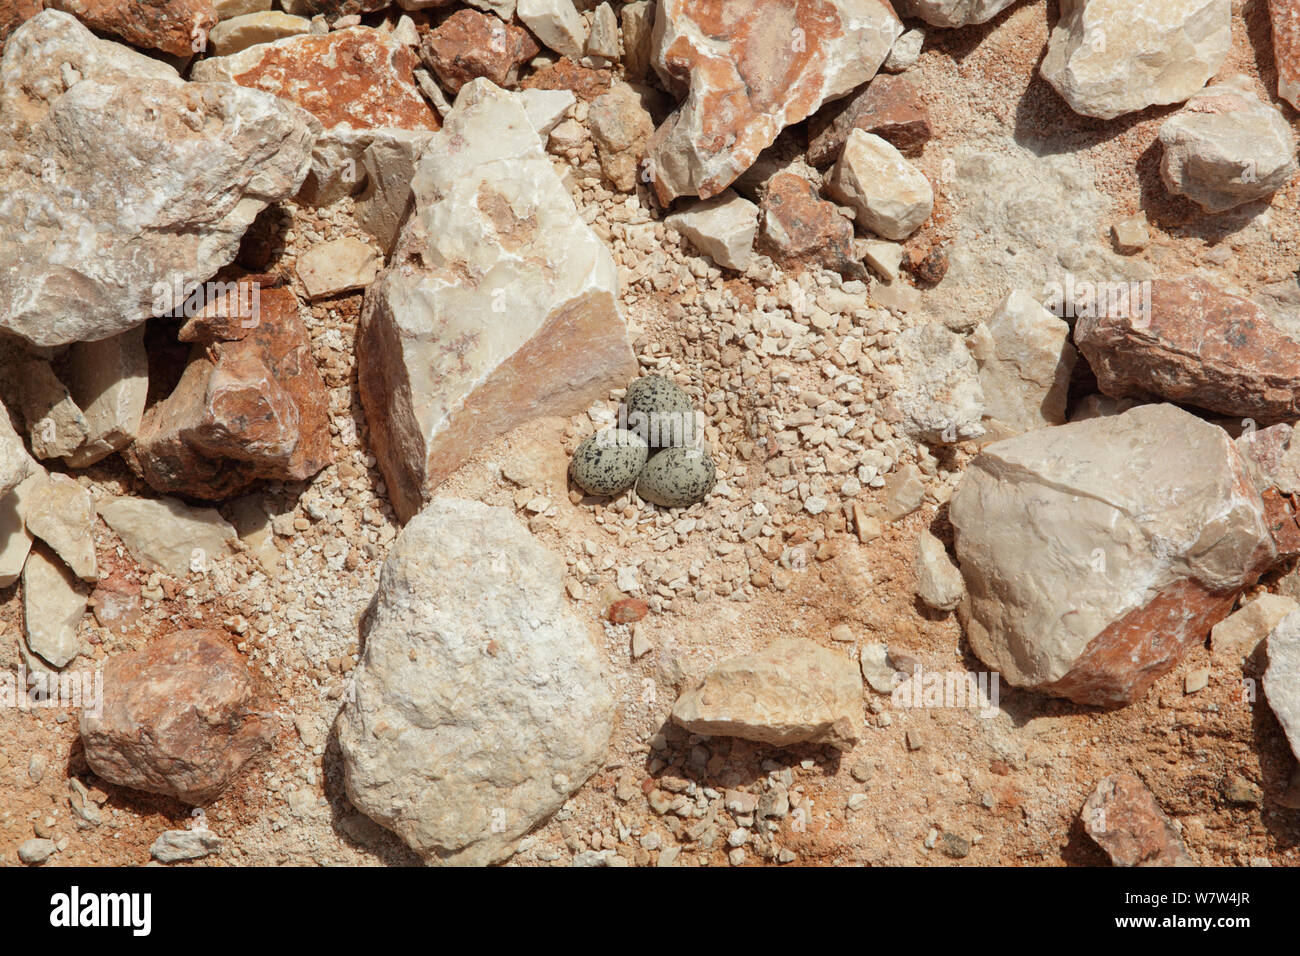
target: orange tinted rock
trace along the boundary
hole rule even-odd
[[[1074,339],[1096,375],[1100,391],[1113,398],[1160,398],[1266,424],[1300,417],[1300,343],[1281,332],[1259,305],[1222,291],[1197,276],[1152,282],[1149,315],[1136,296],[1097,309],[1101,314],[1079,318]]]
[[[851,130],[858,129],[877,135],[891,143],[904,155],[916,156],[932,136],[928,112],[913,81],[906,77],[881,74],[855,95],[822,109],[809,122],[808,162],[818,167],[829,165],[837,159]]]
[[[232,649],[219,631],[203,629],[179,631],[150,643],[144,650],[113,655],[104,666],[102,715],[83,710],[79,727],[87,761],[98,776],[128,788],[170,796],[191,804],[208,804],[223,792],[243,765],[269,745],[273,733],[268,704],[242,656]]]
[[[1089,836],[1108,854],[1115,866],[1189,866],[1194,865],[1178,833],[1158,805],[1154,797],[1140,779],[1131,772],[1109,776],[1100,781],[1086,802],[1081,814],[1083,825]]]
[[[540,69],[524,80],[521,85],[523,89],[566,90],[573,92],[579,99],[590,102],[609,91],[613,81],[612,73],[607,70],[597,70],[583,67],[566,57],[561,59],[553,65]]]
[[[1269,0],[1275,61],[1278,72],[1278,95],[1300,110],[1300,0]]]
[[[760,205],[762,224],[760,247],[778,261],[815,265],[854,275],[862,274],[862,265],[853,258],[853,223],[840,214],[834,204],[819,197],[813,184],[793,173],[779,173],[771,179]]]
[[[607,619],[616,624],[626,624],[638,622],[644,618],[648,612],[648,606],[645,601],[635,598],[625,597],[611,603],[606,613]]]
[[[296,298],[286,289],[268,289],[260,292],[260,318],[250,334],[242,340],[197,346],[173,394],[146,412],[136,442],[122,454],[134,471],[159,492],[212,500],[233,496],[258,479],[305,480],[329,463],[328,396],[312,357],[309,337],[298,315]]]
[[[669,91],[686,97],[678,110],[657,130],[649,151],[655,168],[654,189],[664,205],[683,195],[714,196],[730,185],[787,126],[807,118],[824,103],[846,93],[874,76],[903,27],[886,0],[738,0],[723,4],[708,0],[663,0],[657,5],[654,66]]]
[[[467,9],[455,12],[422,40],[421,58],[436,74],[448,91],[454,94],[467,82],[477,77],[485,77],[502,87],[516,86],[518,68],[540,52],[540,48],[527,31],[492,16]]]
[[[13,0],[0,5],[0,52],[3,52],[5,41],[23,22],[40,12],[43,7],[43,0]]]
[[[211,0],[46,0],[45,7],[70,13],[91,29],[110,34],[128,44],[147,49],[155,49],[178,56],[188,56],[202,49],[208,32],[218,22]]]

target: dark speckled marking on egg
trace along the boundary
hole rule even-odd
[[[637,482],[637,492],[644,500],[666,507],[686,507],[704,499],[713,488],[716,478],[715,466],[707,449],[691,447],[674,447],[663,450],[650,459],[642,470]]]
[[[676,445],[693,445],[695,438],[695,412],[690,400],[684,391],[672,381],[661,376],[651,375],[638,378],[630,383],[624,400],[627,427],[641,436],[653,449]]]
[[[634,485],[647,460],[649,448],[638,435],[630,431],[614,428],[600,431],[584,440],[575,451],[570,468],[570,474],[576,484],[589,494],[610,496],[619,494]]]

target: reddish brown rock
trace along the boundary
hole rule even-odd
[[[329,463],[328,395],[311,355],[311,345],[293,293],[280,288],[261,290],[259,322],[243,340],[196,346],[178,385],[170,396],[146,412],[137,440],[122,454],[134,471],[159,492],[210,500],[236,495],[257,479],[304,481]]]
[[[528,31],[490,15],[463,8],[444,21],[423,39],[420,50],[421,58],[435,73],[448,91],[454,94],[466,83],[478,77],[486,77],[499,86],[512,87],[516,85],[519,67],[537,55],[541,50]]]
[[[45,7],[74,15],[84,24],[94,30],[109,34],[130,45],[147,49],[154,49],[177,56],[188,56],[204,48],[207,32],[218,22],[211,0],[46,0]]]
[[[611,602],[606,614],[607,619],[616,624],[626,624],[638,622],[644,618],[648,612],[648,606],[646,602],[636,598],[625,597]]]
[[[813,166],[822,167],[832,164],[839,156],[850,131],[858,128],[887,140],[906,156],[917,156],[932,136],[928,112],[913,81],[907,77],[882,74],[853,96],[824,108],[810,119],[807,158]]]
[[[43,9],[43,0],[9,0],[0,5],[0,53],[2,53],[7,39],[20,25]]]
[[[1127,296],[1096,309],[1099,314],[1079,318],[1074,339],[1096,375],[1100,391],[1113,398],[1160,398],[1266,424],[1300,417],[1300,343],[1281,332],[1262,309],[1254,303],[1222,291],[1201,278],[1191,277],[1152,282],[1149,309],[1141,304],[1141,295]]]
[[[1115,866],[1190,866],[1194,865],[1177,831],[1162,811],[1151,793],[1136,775],[1127,772],[1109,776],[1101,780],[1084,805],[1081,815],[1085,831],[1108,855]]]
[[[578,99],[591,102],[610,90],[613,82],[613,74],[607,70],[599,70],[583,67],[566,57],[562,58],[553,65],[537,70],[520,84],[523,89],[566,90],[573,92]]]
[[[1281,493],[1275,488],[1269,488],[1262,493],[1269,530],[1277,549],[1279,561],[1300,555],[1300,523],[1298,519],[1295,499]]]
[[[839,213],[835,205],[820,198],[814,186],[804,178],[792,173],[779,173],[771,179],[760,204],[760,212],[762,223],[759,247],[778,261],[801,263],[820,266],[848,274],[859,275],[863,266],[853,258],[853,223]]]
[[[723,4],[710,0],[660,0],[654,30],[654,66],[668,91],[685,98],[680,107],[659,127],[649,147],[655,171],[654,190],[664,205],[683,195],[714,196],[726,189],[787,126],[805,119],[825,103],[848,92],[873,77],[903,29],[890,4],[880,0],[736,0]]]
[[[1278,96],[1300,110],[1300,0],[1269,0],[1275,62],[1278,72]]]
[[[103,712],[96,717],[88,709],[81,712],[80,731],[86,759],[94,772],[107,781],[138,790],[170,796],[191,804],[206,804],[219,797],[245,763],[268,746],[273,736],[273,725],[261,687],[243,659],[217,630],[182,630],[152,642],[143,650],[110,656],[103,669]]]

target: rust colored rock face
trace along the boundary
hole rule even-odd
[[[819,266],[850,274],[860,274],[863,266],[853,258],[853,224],[839,213],[834,204],[821,199],[810,182],[793,173],[781,173],[773,177],[760,204],[762,223],[760,247],[775,259],[784,262],[796,262]]]
[[[203,805],[219,797],[245,763],[268,746],[274,730],[257,682],[244,660],[216,630],[182,630],[152,642],[143,650],[111,656],[103,669],[103,711],[98,717],[84,710],[79,725],[86,758],[94,772],[110,782],[138,790],[170,796],[190,804]]]
[[[1278,72],[1278,95],[1300,110],[1300,0],[1269,0],[1275,61]]]
[[[1115,866],[1189,866],[1194,865],[1177,831],[1162,811],[1151,793],[1139,778],[1130,772],[1107,776],[1099,782],[1082,810],[1082,822],[1087,833],[1108,854]]]
[[[827,101],[844,94],[874,76],[903,27],[885,0],[741,0],[722,4],[712,0],[665,0],[658,4],[654,32],[654,66],[670,92],[686,97],[680,108],[657,130],[650,149],[656,172],[653,188],[664,205],[683,195],[713,196],[725,189],[773,143],[782,129],[811,115]]]
[[[448,91],[454,94],[466,83],[477,77],[485,77],[502,87],[516,86],[518,68],[540,52],[540,48],[527,31],[492,16],[465,8],[455,13],[424,38],[421,47],[421,58],[436,74]]]
[[[828,166],[838,159],[850,130],[859,129],[877,135],[893,144],[904,155],[917,156],[932,136],[928,112],[914,83],[905,76],[879,75],[857,94],[826,107],[809,120],[808,162],[818,167]]]
[[[561,59],[553,65],[536,71],[521,83],[523,89],[568,90],[581,100],[591,102],[610,90],[613,82],[613,74],[607,70],[597,70],[583,67],[566,57]]]
[[[638,622],[644,618],[648,612],[648,606],[645,601],[635,598],[622,598],[611,603],[606,614],[608,620],[616,624],[626,624]]]
[[[146,49],[153,49],[179,56],[187,56],[202,49],[207,33],[218,22],[211,0],[46,0],[45,7],[72,14],[91,29],[110,34],[126,43]]]
[[[1160,398],[1266,424],[1300,417],[1300,343],[1283,334],[1256,304],[1222,291],[1199,277],[1153,281],[1149,313],[1132,297],[1120,305],[1097,309],[1101,314],[1079,318],[1074,339],[1096,374],[1100,391],[1113,398]]]
[[[305,480],[329,463],[328,396],[312,357],[309,337],[298,315],[296,298],[286,289],[261,290],[259,323],[242,339],[197,346],[173,394],[146,412],[136,442],[122,454],[134,471],[159,492],[210,500],[233,496],[258,479]]]
[[[439,125],[437,116],[420,94],[413,75],[419,60],[414,51],[380,31],[354,27],[326,34],[297,36],[260,47],[255,47],[229,58],[233,64],[244,65],[246,58],[252,65],[230,77],[236,84],[269,92],[292,102],[314,115],[327,130],[343,125],[358,130],[388,127],[437,130]]]

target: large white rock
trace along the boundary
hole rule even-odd
[[[649,146],[651,185],[664,205],[683,195],[714,196],[732,184],[786,128],[816,112],[823,103],[842,96],[873,77],[904,28],[888,4],[877,0],[818,0],[799,4],[784,0],[658,0],[653,31],[653,65],[666,89],[683,99],[680,106],[656,131]]]
[[[1223,63],[1231,44],[1231,0],[1061,0],[1061,16],[1051,33],[1040,72],[1075,111],[1086,116],[1109,119],[1151,106],[1182,102],[1203,87]]]
[[[509,858],[523,835],[553,814],[602,764],[612,731],[614,711],[598,629],[568,609],[563,593],[564,562],[541,546],[508,510],[456,499],[436,499],[401,532],[384,565],[350,699],[337,723],[348,797],[357,808],[398,835],[430,864],[485,865]]]
[[[1159,138],[1164,150],[1161,163],[1161,176],[1168,190],[1189,197],[1209,212],[1221,212],[1247,202],[1265,199],[1287,183],[1296,172],[1296,136],[1278,108],[1259,100],[1244,77],[1235,77],[1223,83],[1216,84],[1193,96],[1180,111],[1168,119],[1160,128]]]
[[[1139,697],[1230,611],[1239,592],[1276,559],[1262,501],[1228,433],[1170,404],[1140,406],[1122,414],[1033,431],[986,446],[970,465],[948,507],[968,597],[959,610],[974,652],[1011,683],[1097,705],[1127,704]]]
[[[570,415],[625,384],[637,369],[617,305],[617,271],[608,249],[584,222],[546,154],[519,98],[480,78],[463,87],[442,131],[431,138],[412,183],[416,203],[389,266],[367,292],[358,340],[359,382],[374,448],[399,517],[410,518],[435,486],[486,442],[528,420],[547,415]]]
[[[933,25],[943,27],[957,27],[987,22],[1016,0],[893,0],[893,5],[899,16],[919,18]]]
[[[69,15],[47,10],[28,21],[8,40],[0,67],[0,141],[12,134],[13,147],[0,151],[0,322],[0,327],[42,347],[102,339],[130,329],[163,310],[160,295],[187,282],[206,280],[235,257],[243,233],[266,204],[292,196],[307,174],[314,124],[309,116],[274,96],[228,84],[185,84],[168,67],[96,38]]]
[[[1300,611],[1293,611],[1276,624],[1267,637],[1268,666],[1263,678],[1264,691],[1271,709],[1282,726],[1294,754],[1300,759]]]
[[[747,269],[752,257],[758,222],[758,206],[729,189],[715,197],[692,204],[666,218],[665,224],[687,238],[699,250],[720,266],[739,271]]]
[[[1016,290],[1005,299],[991,318],[977,327],[968,340],[969,347],[979,369],[979,379],[984,398],[986,427],[996,438],[1065,422],[1070,379],[1077,357],[1076,349],[1069,343],[1070,330],[1067,323],[1054,315],[1029,295]]]
[[[908,329],[897,336],[894,343],[896,363],[889,368],[889,379],[893,389],[887,400],[887,408],[906,434],[920,441],[949,444],[983,437],[985,429],[981,422],[984,412],[984,397],[976,364],[961,337],[937,323],[925,323]]]
[[[848,136],[843,150],[827,178],[826,190],[833,198],[854,209],[860,226],[888,239],[902,240],[920,227],[931,214],[934,201],[933,190],[927,178],[889,142],[864,130],[854,129]]]

